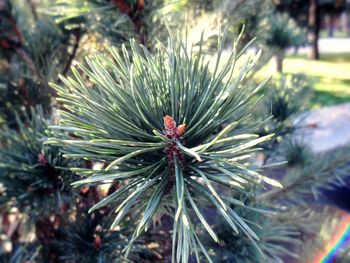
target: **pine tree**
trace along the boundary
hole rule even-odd
[[[281,80],[267,80],[257,85],[252,79],[261,55],[260,50],[253,56],[246,55],[247,48],[260,46],[266,39],[262,37],[255,45],[250,39],[254,35],[264,36],[267,28],[257,27],[269,12],[259,12],[259,19],[250,20],[249,9],[263,10],[267,1],[237,1],[233,3],[218,1],[129,1],[85,0],[29,1],[8,0],[0,2],[1,89],[0,102],[1,125],[0,132],[0,189],[1,235],[0,262],[269,262],[287,262],[291,259],[303,260],[305,247],[312,252],[314,242],[306,243],[305,236],[316,238],[326,214],[322,209],[314,210],[308,200],[321,200],[325,190],[342,185],[349,172],[348,146],[316,157],[303,142],[290,139],[302,127],[295,127],[292,120],[306,104],[299,99],[308,93],[303,76],[281,76]],[[235,41],[223,34],[213,46],[212,39],[189,42],[175,27],[184,23],[184,12],[196,15],[210,13],[228,25],[228,31],[240,32],[244,21],[248,31],[242,32]],[[218,51],[208,56],[207,46]],[[259,155],[265,155],[263,165],[259,164]],[[195,24],[193,16],[186,25]],[[226,56],[230,42],[232,52]]]
[[[266,44],[268,47],[275,49],[276,55],[276,71],[282,73],[283,71],[283,61],[285,54],[287,48],[294,47],[298,47],[302,45],[304,41],[304,36],[305,34],[302,29],[298,27],[297,23],[286,13],[282,14],[277,13],[269,17],[265,23],[267,22],[267,30],[265,38]]]

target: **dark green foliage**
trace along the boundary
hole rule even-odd
[[[54,245],[58,251],[59,259],[60,261],[69,262],[89,262],[93,263],[98,262],[113,262],[117,263],[122,262],[146,262],[155,258],[154,254],[149,250],[145,249],[140,243],[135,244],[127,260],[124,257],[122,251],[128,243],[128,239],[119,231],[108,229],[110,222],[104,213],[96,212],[89,214],[85,211],[80,209],[77,213],[75,220],[71,222],[66,222],[58,231],[57,238]]]
[[[117,6],[110,1],[104,0],[74,0],[72,1],[55,1],[55,4],[46,11],[49,15],[52,15],[56,22],[66,30],[73,32],[77,30],[81,31],[81,34],[90,32],[100,32],[105,37],[113,38],[120,42],[126,41],[128,39],[133,36],[132,31],[126,30],[128,27],[132,27],[132,23],[128,19],[127,15],[119,11]]]
[[[309,165],[310,160],[312,156],[312,154],[308,145],[307,144],[297,140],[298,139],[287,139],[282,143],[280,151],[281,155],[285,156],[285,160],[287,161],[287,165],[290,167],[297,166],[304,166]]]
[[[0,55],[8,57],[8,53],[12,52],[17,48],[21,46],[21,38],[20,34],[16,28],[14,28],[14,20],[12,12],[12,6],[10,1],[9,0],[5,0],[1,2],[0,9],[0,51]]]
[[[14,130],[5,125],[2,128],[0,134],[0,142],[2,146],[0,150],[0,182],[3,186],[4,190],[1,194],[1,206],[17,206],[33,216],[38,216],[49,215],[54,211],[58,211],[63,207],[68,205],[72,197],[72,192],[70,191],[69,182],[73,179],[71,173],[67,170],[69,166],[68,161],[62,158],[62,155],[57,147],[50,147],[42,144],[46,136],[45,132],[48,122],[44,117],[40,107],[37,111],[32,110],[30,116],[26,115],[23,121],[17,117],[17,122],[18,130]]]
[[[171,207],[174,218],[173,239],[173,261],[187,262],[189,255],[201,251],[210,259],[194,229],[192,218],[198,217],[202,225],[211,235],[214,240],[218,241],[216,236],[200,212],[202,205],[207,206],[208,202],[214,206],[235,232],[247,237],[254,243],[258,238],[253,231],[229,205],[236,202],[228,195],[218,194],[215,185],[220,185],[228,191],[250,195],[247,190],[253,185],[260,187],[263,182],[278,186],[277,182],[262,176],[251,169],[249,165],[241,161],[257,150],[254,146],[269,139],[271,135],[259,138],[254,134],[250,134],[247,128],[235,129],[239,122],[249,117],[250,101],[267,82],[254,89],[242,86],[243,79],[252,68],[256,60],[248,60],[238,76],[232,77],[232,71],[236,61],[243,53],[235,49],[225,65],[219,70],[220,56],[223,48],[221,44],[213,74],[208,71],[208,64],[201,53],[189,53],[182,42],[171,37],[168,48],[158,43],[154,57],[145,49],[131,42],[131,53],[112,48],[109,56],[101,55],[87,59],[87,66],[80,66],[81,72],[73,68],[74,78],[61,78],[66,87],[54,85],[59,95],[58,100],[64,103],[64,110],[60,111],[61,120],[60,125],[50,127],[56,131],[55,138],[49,139],[48,144],[63,146],[65,158],[78,158],[105,163],[105,168],[98,170],[79,168],[73,169],[76,173],[87,177],[74,185],[102,184],[108,181],[125,181],[124,186],[91,208],[90,212],[107,205],[115,206],[117,215],[111,227],[117,226],[130,209],[144,210],[139,215],[138,223],[129,245],[128,250],[139,235],[147,229],[159,206],[164,200]],[[88,76],[90,83],[85,85],[80,72]],[[68,136],[61,131],[69,131],[74,137]],[[220,128],[219,134],[214,133]]]
[[[34,19],[28,10],[29,2],[19,4],[16,0],[8,0],[6,5],[1,6],[0,19],[3,24],[9,23],[4,30],[0,29],[3,34],[0,37],[1,62],[0,67],[1,76],[0,81],[1,92],[0,97],[0,123],[6,123],[12,127],[15,125],[15,112],[23,119],[23,113],[30,114],[30,108],[39,105],[44,109],[45,113],[49,113],[51,109],[51,101],[50,96],[54,95],[51,89],[48,85],[48,81],[57,79],[57,74],[63,71],[64,66],[67,60],[68,36],[63,34],[48,17],[38,17]]]
[[[65,64],[68,59],[67,52],[69,36],[65,34],[47,17],[44,17],[40,20],[36,21],[31,30],[27,30],[24,35],[25,41],[25,48],[28,54],[32,59],[36,69],[40,72],[39,81],[46,86],[49,80],[57,79],[57,74],[62,72]],[[49,93],[47,89],[45,93]]]
[[[305,33],[300,29],[295,21],[291,18],[286,13],[282,14],[277,13],[277,14],[272,15],[265,21],[267,29],[266,36],[266,44],[270,47],[275,48],[279,50],[283,50],[292,47],[297,47],[301,45],[301,44],[305,42]]]
[[[227,0],[222,2],[222,9],[224,20],[227,24],[229,30],[234,34],[232,35],[238,36],[242,30],[243,25],[245,28],[242,38],[243,42],[247,43],[253,38],[257,38],[258,44],[262,44],[266,36],[266,27],[263,23],[266,19],[272,15],[274,8],[272,3],[268,0],[237,0],[233,1]],[[264,52],[268,52],[267,48]]]
[[[310,85],[306,76],[302,74],[293,74],[291,75],[284,75],[277,77],[275,81],[270,84],[269,92],[269,96],[265,101],[266,105],[265,106],[267,111],[268,109],[273,117],[275,123],[282,123],[290,120],[296,114],[301,112],[307,107],[310,96]]]
[[[30,108],[36,105],[40,105],[46,110],[50,108],[50,98],[48,93],[44,92],[45,88],[30,77],[17,78],[21,76],[14,77],[14,73],[18,71],[14,69],[10,69],[10,71],[0,77],[0,89],[1,93],[0,98],[0,126],[5,124],[14,129],[17,125],[15,114],[16,111],[21,117],[19,118],[23,119],[23,114],[30,114]]]

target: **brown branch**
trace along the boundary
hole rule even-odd
[[[27,53],[22,47],[16,47],[15,50],[17,54],[20,58],[28,67],[32,72],[34,74],[38,76],[40,75],[36,68],[34,63],[30,56]]]
[[[34,4],[32,0],[27,0],[31,10],[33,16],[36,22],[38,19],[38,15],[36,9],[36,7],[35,2]]]
[[[75,43],[71,54],[70,55],[65,67],[62,74],[65,76],[70,68],[74,58],[76,55],[77,50],[78,50],[81,38],[81,32],[80,28],[75,32],[74,37],[75,35]]]
[[[16,52],[23,61],[27,64],[29,68],[33,73],[37,74],[33,61],[23,48],[23,37],[17,25],[16,21],[8,10],[0,10],[4,12],[6,18],[9,22],[10,26],[10,28],[6,29],[6,33],[7,33],[0,41],[1,47],[4,49],[8,49]]]
[[[130,6],[123,0],[112,0],[112,3],[116,5],[121,13],[126,14],[127,14],[133,24],[135,32],[139,37],[140,43],[144,45],[147,43],[147,37],[144,31],[142,30],[145,28],[145,24],[140,17],[141,16],[137,13],[145,9],[145,1],[143,0],[138,0],[135,8],[134,8]]]
[[[28,109],[29,108],[32,106],[33,106],[33,101],[28,92],[28,89],[25,88],[25,81],[22,79],[21,78],[18,82],[18,90],[20,95],[25,99],[25,103]]]
[[[49,92],[52,96],[56,96],[56,92],[52,88],[48,86],[46,79],[42,74],[37,68],[33,60],[24,49],[24,39],[19,29],[16,21],[9,10],[5,9],[1,9],[0,5],[0,9],[4,14],[5,18],[9,21],[10,27],[6,31],[7,34],[2,38],[0,40],[0,44],[1,48],[10,50],[15,52],[18,56],[28,67],[31,72],[47,87]]]

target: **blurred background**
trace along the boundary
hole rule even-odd
[[[226,34],[221,60],[224,64],[233,48],[234,42],[239,37],[239,49],[244,49],[245,53],[238,62],[237,73],[244,66],[246,60],[258,55],[259,59],[245,80],[245,85],[256,85],[271,77],[268,87],[262,93],[264,97],[251,113],[257,121],[273,116],[257,133],[261,135],[275,133],[275,139],[263,145],[264,153],[256,157],[255,162],[261,166],[283,161],[289,161],[286,166],[264,171],[269,175],[280,180],[287,190],[279,193],[269,193],[261,198],[281,204],[297,203],[298,214],[291,216],[288,220],[301,223],[304,242],[297,251],[298,258],[284,251],[283,262],[350,262],[350,246],[347,242],[350,229],[350,109],[350,0],[120,0],[0,0],[0,107],[1,145],[15,145],[16,154],[4,147],[0,151],[0,193],[1,209],[0,238],[0,262],[50,262],[78,262],[68,256],[74,254],[82,255],[80,261],[92,256],[85,252],[99,242],[95,232],[87,234],[93,244],[79,244],[85,238],[81,231],[73,236],[74,224],[65,225],[53,215],[69,211],[62,204],[80,207],[82,215],[87,225],[100,225],[98,218],[89,219],[86,209],[91,202],[91,190],[81,190],[79,199],[61,202],[66,196],[60,194],[58,203],[52,193],[60,192],[62,188],[53,187],[48,198],[45,191],[32,198],[32,188],[43,183],[40,178],[33,182],[19,184],[15,176],[6,177],[6,171],[15,167],[24,167],[22,162],[46,162],[35,155],[34,161],[22,160],[17,156],[31,151],[27,143],[19,143],[21,137],[11,139],[18,130],[21,135],[29,126],[26,118],[32,114],[32,107],[41,106],[41,112],[33,115],[53,116],[61,101],[55,101],[56,93],[49,83],[62,83],[58,76],[71,76],[71,67],[84,62],[84,57],[103,52],[111,45],[121,49],[123,45],[128,48],[128,39],[133,38],[152,52],[158,40],[166,42],[170,30],[186,39],[188,46],[198,51],[198,44],[202,38],[205,44],[202,49],[209,57],[216,56],[218,35]],[[167,252],[161,249],[147,262],[165,262]],[[310,213],[301,213],[306,202]],[[54,200],[48,204],[41,204],[43,198]],[[51,211],[47,216],[42,210]],[[58,228],[60,235],[53,234]],[[218,260],[214,262],[237,262]]]

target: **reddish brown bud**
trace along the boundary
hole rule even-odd
[[[167,114],[164,118],[164,122],[165,132],[167,136],[171,139],[177,136],[177,130],[176,123],[172,117],[168,115]]]
[[[102,244],[102,240],[100,236],[98,235],[96,235],[95,238],[94,244],[96,249],[99,250],[100,249]]]
[[[177,134],[180,138],[183,134],[184,136],[184,134],[186,130],[187,126],[184,122],[184,124],[179,125],[177,129]]]
[[[164,118],[164,123],[165,129],[172,130],[174,130],[176,128],[176,124],[174,120],[171,116],[167,115]]]
[[[39,153],[38,158],[38,162],[44,165],[47,164],[48,161],[46,159],[44,154],[43,153]]]

